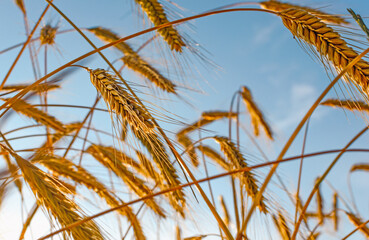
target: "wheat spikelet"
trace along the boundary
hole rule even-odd
[[[122,60],[126,65],[128,67],[134,71],[141,74],[153,83],[158,87],[163,90],[170,93],[176,93],[175,87],[177,87],[170,80],[166,78],[158,71],[136,54],[128,54],[123,57]]]
[[[172,187],[180,185],[179,177],[178,176],[176,170],[173,166],[169,159],[169,157],[161,140],[155,133],[144,133],[140,131],[136,131],[132,129],[134,134],[151,155],[156,165],[160,171],[160,175],[162,179],[165,179],[167,186]],[[185,202],[184,193],[180,190],[176,190],[169,194],[170,203],[177,212],[179,212],[183,217],[184,215],[183,209],[184,211]],[[165,184],[162,185],[165,187]]]
[[[215,162],[225,170],[227,171],[232,168],[230,166],[224,158],[218,153],[215,150],[208,146],[202,145],[196,148],[199,149],[203,154],[211,159]]]
[[[320,19],[303,10],[293,9],[289,9],[279,13],[285,26],[290,30],[293,35],[306,42],[314,46],[318,53],[320,54],[330,61],[333,66],[339,71],[343,70],[351,60],[352,60],[359,55],[351,48],[347,46],[347,44],[338,33],[324,23],[320,21]],[[368,92],[369,68],[369,63],[362,59],[347,71],[346,78],[349,79],[349,82],[356,86],[364,96],[367,101],[369,97]]]
[[[369,171],[369,164],[356,164],[352,166],[350,170],[350,172],[361,170],[364,171]]]
[[[262,113],[253,99],[253,98],[250,91],[247,87],[243,86],[242,89],[241,95],[250,115],[252,124],[254,129],[254,134],[259,137],[259,126],[261,126],[264,130],[269,139],[273,140],[273,134],[270,127],[265,120],[263,115]]]
[[[279,12],[286,10],[291,8],[304,10],[317,17],[323,21],[323,22],[335,24],[348,24],[348,22],[343,18],[339,16],[326,13],[319,10],[304,6],[301,6],[288,3],[280,2],[275,0],[271,0],[269,1],[265,1],[260,3],[260,6],[265,9],[274,11]]]
[[[38,94],[40,94],[46,91],[49,91],[60,88],[60,86],[59,85],[48,82],[46,82],[37,85],[30,89],[32,90],[29,91],[33,91],[37,93]],[[26,84],[17,84],[15,85],[7,85],[2,88],[1,91],[19,91],[24,89],[28,87],[30,85]]]
[[[358,227],[362,225],[363,223],[362,219],[361,218],[356,216],[355,214],[351,213],[345,212],[349,219],[353,224],[354,226]],[[358,230],[360,231],[367,237],[369,238],[369,228],[365,225],[363,226]]]
[[[203,119],[213,121],[218,120],[224,118],[233,118],[237,117],[237,113],[224,111],[205,111],[207,112],[203,112],[201,116],[202,116]]]
[[[272,218],[283,240],[290,240],[291,238],[290,230],[289,229],[286,221],[282,213],[280,212],[278,212],[278,216],[272,215]]]
[[[104,166],[111,171],[117,176],[121,178],[126,185],[134,192],[139,196],[142,197],[153,193],[145,184],[144,180],[140,179],[127,169],[121,161],[118,161],[114,158],[110,158],[110,154],[106,152],[103,146],[95,145],[91,145],[86,151],[89,153]],[[157,203],[153,199],[149,199],[144,201],[156,214],[162,217],[166,217],[163,211]]]
[[[335,191],[333,198],[333,206],[332,215],[334,227],[335,231],[339,230],[338,229],[339,216],[338,215],[338,195]]]
[[[178,143],[182,145],[185,149],[187,154],[189,155],[191,162],[193,165],[193,166],[197,167],[199,166],[199,162],[198,157],[196,153],[195,149],[193,145],[193,143],[189,137],[183,134],[184,135],[180,134],[182,135],[177,135],[177,139]]]
[[[23,177],[24,179],[30,187],[36,198],[38,204],[42,206],[55,217],[62,226],[68,226],[68,225],[83,219],[83,217],[78,206],[65,195],[61,189],[65,187],[56,180],[32,164],[25,160],[15,153],[8,151],[15,159],[22,172]],[[92,220],[87,222],[73,228],[66,230],[75,240],[95,239],[103,239],[99,229]]]
[[[22,99],[18,99],[11,107],[13,110],[26,116],[33,119],[37,122],[48,127],[52,128],[57,131],[61,132],[65,132],[65,128],[63,124],[54,117],[50,115],[43,111],[36,108]],[[2,100],[6,101],[9,99],[3,99]]]
[[[224,201],[224,200],[223,196],[220,196],[219,199],[222,210],[224,215],[224,219],[223,219],[225,224],[228,226],[229,226],[230,222],[230,215],[227,207]]]
[[[236,147],[234,143],[227,138],[218,136],[215,136],[214,139],[220,146],[221,150],[230,162],[231,166],[236,169],[249,167],[248,166],[242,154]],[[246,191],[250,197],[254,200],[258,192],[258,188],[256,178],[255,180],[254,174],[250,171],[246,171],[242,173],[241,181],[245,187]],[[267,209],[264,202],[264,197],[262,197],[260,201],[257,205],[262,212],[266,213]]]
[[[52,27],[52,26],[48,24],[41,28],[40,35],[40,41],[41,45],[53,45],[55,42],[55,35],[57,31],[57,27]]]
[[[22,0],[16,0],[14,1],[17,6],[19,7],[23,14],[26,14],[26,9],[25,8],[24,1]]]
[[[104,70],[102,69],[97,69],[95,70],[89,70],[90,74],[90,78],[92,83],[100,94],[101,94],[105,101],[115,113],[123,119],[127,120],[128,123],[137,130],[140,131],[150,132],[155,127],[150,116],[130,94],[120,86],[115,78]]]
[[[155,26],[158,26],[169,22],[162,6],[159,2],[158,0],[135,0],[141,7],[143,11],[147,14],[148,17]],[[185,44],[177,30],[172,26],[173,25],[163,28],[157,30],[158,32],[163,38],[167,43],[170,46],[171,50],[174,50],[178,52],[182,52],[182,47],[186,46],[185,45]]]
[[[321,103],[321,105],[333,107],[345,108],[351,111],[357,110],[358,111],[365,111],[369,112],[369,107],[365,102],[361,101],[345,100],[333,99],[329,99]]]

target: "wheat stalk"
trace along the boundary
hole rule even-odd
[[[141,7],[142,9],[147,15],[151,21],[155,26],[158,26],[169,22],[162,6],[158,0],[135,0]],[[182,52],[182,47],[185,47],[186,45],[182,39],[182,38],[176,29],[172,25],[167,27],[158,29],[158,32],[163,38],[167,43],[170,46],[171,50],[174,50],[178,52]]]
[[[229,161],[231,165],[235,169],[244,168],[248,167],[245,159],[242,154],[237,148],[233,142],[227,138],[218,136],[215,136],[214,139],[220,146],[221,150]],[[254,200],[258,192],[258,188],[256,178],[255,180],[254,174],[250,171],[242,173],[241,181],[245,187],[246,191],[250,197]],[[257,204],[261,212],[265,213],[268,211],[266,207],[264,202],[265,198],[263,196]]]
[[[48,127],[52,128],[57,131],[61,132],[65,132],[65,128],[63,124],[58,120],[54,117],[41,110],[36,108],[22,99],[18,99],[11,107],[13,110],[26,116],[33,119],[37,122]],[[2,100],[6,101],[9,99],[3,99]]]
[[[333,99],[329,99],[321,103],[321,105],[333,107],[345,108],[351,111],[357,110],[358,111],[365,111],[369,112],[369,107],[365,102],[361,101],[345,100]]]
[[[293,35],[313,46],[314,46],[318,53],[327,58],[338,71],[342,71],[348,64],[351,61],[358,56],[358,53],[348,46],[345,40],[343,40],[339,33],[338,33],[324,23],[317,17],[303,10],[297,9],[289,9],[279,13],[285,26],[290,30]],[[361,59],[353,67],[348,70],[346,75],[352,84],[355,85],[364,96],[367,101],[369,97],[368,92],[369,68],[369,63]]]
[[[90,74],[90,78],[92,83],[101,95],[105,101],[115,113],[123,119],[127,120],[128,123],[138,131],[150,132],[154,129],[154,125],[150,116],[130,94],[117,82],[116,78],[102,69],[98,69],[92,70],[89,69]]]
[[[304,6],[301,6],[293,4],[282,2],[275,0],[271,0],[269,1],[265,1],[260,3],[260,6],[264,9],[270,10],[278,12],[281,12],[288,9],[300,9],[306,11],[315,16],[321,19],[323,22],[335,24],[348,24],[348,22],[343,18],[337,15],[332,15],[316,9]]]
[[[52,26],[48,24],[41,28],[40,35],[40,41],[41,45],[53,45],[55,42],[55,36],[58,28],[56,27],[52,27]]]
[[[36,198],[38,204],[44,207],[55,217],[62,226],[67,226],[75,222],[82,220],[83,216],[78,206],[65,195],[61,189],[65,188],[63,185],[49,175],[44,172],[15,153],[8,149],[7,150],[15,159],[22,172],[23,177],[24,179],[30,187]],[[103,239],[99,229],[93,221],[89,221],[67,231],[75,240],[96,239],[94,240]]]
[[[253,126],[254,130],[254,134],[259,137],[259,126],[261,126],[264,130],[269,139],[273,140],[273,134],[270,127],[267,123],[262,113],[253,99],[253,98],[250,91],[247,87],[243,86],[242,88],[241,95],[244,102],[247,108],[251,118],[251,122]]]

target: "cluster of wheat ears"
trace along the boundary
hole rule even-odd
[[[369,109],[369,63],[366,59],[366,37],[369,33],[362,18],[353,11],[344,16],[331,14],[311,7],[276,1],[246,2],[226,6],[194,16],[171,21],[167,19],[176,15],[163,5],[171,5],[172,1],[156,0],[133,0],[135,6],[152,27],[125,37],[119,35],[105,26],[80,28],[51,0],[45,0],[46,6],[40,17],[33,22],[28,20],[28,10],[23,0],[13,1],[23,15],[27,41],[0,51],[1,56],[17,52],[15,60],[11,62],[9,71],[2,73],[0,88],[1,99],[0,114],[0,205],[18,193],[22,201],[12,203],[12,208],[25,209],[24,205],[31,206],[20,220],[19,239],[156,239],[253,239],[259,235],[263,239],[324,239],[331,237],[347,239],[352,236],[369,238],[368,221],[361,210],[350,205],[338,188],[332,195],[333,203],[329,207],[321,189],[327,176],[344,153],[350,151],[365,152],[369,149],[350,149],[351,145],[366,132],[367,126],[341,149],[289,157],[285,156],[298,134],[307,124],[315,109],[320,105],[347,109],[365,114]],[[190,124],[184,123],[179,116],[172,115],[159,106],[171,96],[188,104],[180,90],[186,89],[186,75],[181,75],[186,64],[183,56],[193,54],[203,60],[201,52],[183,32],[181,26],[190,20],[228,12],[257,11],[277,16],[299,43],[321,62],[327,71],[333,76],[328,86],[310,108],[281,150],[279,155],[273,159],[266,157],[257,142],[260,136],[265,134],[265,141],[271,144],[278,139],[255,100],[251,91],[246,85],[236,89],[231,108],[204,111],[196,122]],[[53,93],[61,90],[62,81],[73,71],[85,72],[97,93],[95,102],[90,106],[51,104]],[[49,49],[58,44],[58,36],[68,32],[76,32],[93,50],[61,65],[49,64],[47,58]],[[316,179],[311,191],[302,199],[300,189],[302,164],[305,157],[319,156],[328,153],[338,154]],[[289,189],[277,170],[278,166],[291,161],[300,161],[298,172],[297,189]],[[34,74],[35,82],[23,83],[13,80],[12,74],[28,52]],[[167,64],[167,71],[148,60],[140,51],[149,46],[161,49],[174,64]],[[197,232],[199,228],[184,229],[185,222],[205,226],[196,220],[198,204],[210,219],[208,224],[216,223],[212,232]],[[266,159],[261,163],[250,162],[251,155],[244,151],[243,135],[247,135]],[[65,26],[71,26],[72,30],[63,30],[54,24],[41,24],[51,9],[59,14]],[[65,112],[78,108],[79,121],[71,122],[54,114],[52,106],[60,106]],[[339,84],[348,90],[348,99],[323,99],[332,88]],[[98,219],[109,214],[116,223],[121,236],[110,233]],[[212,183],[216,178],[229,184],[231,195],[217,196]],[[43,236],[32,234],[32,228],[39,228],[38,215],[45,215],[51,226],[43,227]],[[91,54],[104,61],[106,65],[93,69],[86,60]],[[288,203],[279,202],[273,192],[275,185],[282,186],[280,191],[288,197]],[[145,84],[127,79],[123,71],[125,67],[142,78]],[[131,44],[137,38],[151,32],[151,37],[139,49]],[[369,171],[369,163],[352,164],[350,172]],[[229,128],[229,134],[206,129],[213,124],[222,124]],[[119,53],[119,59],[108,59],[102,50],[109,48]],[[239,119],[248,119],[251,130],[243,129]],[[32,146],[26,149],[16,144],[19,139]],[[160,228],[160,222],[165,222],[177,229]],[[185,81],[172,81],[173,71]],[[218,166],[218,173],[207,171],[210,166]],[[98,114],[102,114],[104,120],[93,123]],[[176,131],[164,129],[169,124],[176,126]],[[41,51],[45,53],[41,66]],[[19,119],[10,123],[8,118]],[[263,224],[254,224],[262,219]],[[99,48],[93,43],[101,43]],[[156,230],[160,235],[152,235]]]

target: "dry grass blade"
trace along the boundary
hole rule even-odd
[[[58,28],[56,27],[52,27],[51,25],[47,24],[45,26],[41,28],[40,35],[40,41],[41,45],[53,45],[55,42],[55,36]]]
[[[350,172],[361,170],[362,171],[369,171],[369,164],[356,164],[352,166],[350,170]]]
[[[230,162],[231,166],[235,169],[244,168],[248,167],[245,159],[240,151],[236,147],[234,143],[227,138],[218,136],[213,137],[220,146],[221,150]],[[256,181],[254,174],[250,171],[242,173],[241,181],[245,187],[246,191],[250,197],[254,200],[258,192],[257,179]],[[267,213],[267,209],[264,202],[265,198],[263,196],[257,204],[261,212]]]
[[[143,11],[147,14],[148,17],[155,26],[158,26],[169,22],[162,6],[158,0],[135,0],[141,7]],[[172,25],[167,27],[163,28],[157,30],[158,32],[163,38],[167,43],[170,46],[171,50],[174,50],[178,52],[182,52],[182,47],[186,46],[182,38],[176,29]]]
[[[224,200],[223,196],[220,196],[219,199],[220,199],[220,203],[224,216],[224,222],[228,227],[230,223],[230,215],[227,207],[224,201]]]
[[[365,236],[369,238],[369,229],[366,225],[362,226],[363,222],[360,217],[358,217],[354,214],[353,213],[345,212],[347,216],[352,223],[353,225],[357,227],[361,226],[360,229],[359,229]]]
[[[273,140],[273,134],[270,127],[267,123],[262,113],[253,99],[253,98],[250,91],[247,87],[243,86],[242,89],[241,95],[244,102],[250,115],[252,124],[254,129],[254,134],[259,137],[259,126],[261,126],[264,130],[269,139]]]
[[[295,9],[289,9],[279,13],[285,26],[290,30],[293,35],[315,47],[315,48],[319,54],[328,59],[338,72],[342,71],[348,64],[351,61],[358,56],[357,52],[347,45],[346,41],[335,31],[324,23],[317,17],[303,10]],[[366,100],[368,101],[369,97],[368,87],[369,75],[369,63],[366,61],[361,59],[351,68],[347,71],[346,76],[353,85],[357,87]]]
[[[170,80],[166,78],[157,70],[147,62],[143,59],[142,59],[140,55],[131,48],[129,44],[122,42],[113,46],[126,55],[121,59],[126,65],[129,68],[145,77],[154,84],[158,87],[163,90],[171,93],[175,93],[175,85]],[[120,39],[120,36],[108,29],[101,27],[96,27],[87,29],[94,34],[101,40],[109,43]]]
[[[333,206],[332,215],[335,232],[336,231],[338,230],[339,219],[338,212],[338,195],[335,191],[333,198]]]
[[[325,217],[324,214],[324,204],[323,199],[321,193],[320,186],[316,191],[317,210],[317,212],[320,222],[323,223]],[[320,178],[316,179],[316,182],[320,181],[319,180],[319,179]]]
[[[67,226],[75,222],[83,219],[83,216],[78,206],[65,195],[61,189],[65,187],[59,182],[32,164],[25,160],[15,153],[8,150],[9,152],[15,159],[22,172],[23,177],[31,189],[34,194],[38,204],[42,206],[55,217],[62,226]],[[67,231],[75,240],[96,239],[94,240],[103,239],[99,229],[93,221],[89,221]]]
[[[203,112],[201,116],[202,116],[203,119],[213,121],[218,120],[224,118],[233,118],[237,117],[237,113],[224,111],[205,111],[207,112]]]
[[[48,169],[52,171],[55,175],[64,177],[70,179],[74,182],[85,186],[89,189],[93,190],[97,194],[106,201],[106,203],[112,207],[115,207],[123,203],[115,197],[113,193],[112,193],[96,178],[85,169],[64,158],[53,156],[43,156],[42,159],[34,159],[39,163],[44,166]],[[139,239],[145,239],[142,229],[141,225],[136,217],[133,213],[131,208],[127,207],[118,210],[120,214],[127,217],[132,224],[136,238]]]
[[[229,164],[220,154],[210,147],[209,146],[201,145],[197,147],[203,154],[212,160],[220,166],[225,170],[227,171],[231,168]]]
[[[288,3],[280,2],[276,0],[271,0],[269,1],[265,1],[260,3],[260,6],[265,9],[274,11],[279,12],[286,10],[291,8],[304,10],[317,17],[320,18],[323,22],[335,24],[348,24],[348,22],[343,18],[337,15],[333,15],[316,9],[304,6],[301,6]]]
[[[26,116],[33,119],[37,122],[53,129],[60,132],[65,132],[66,129],[62,123],[54,117],[39,109],[38,109],[25,101],[21,99],[18,99],[11,107],[13,110]],[[9,99],[3,99],[2,100],[6,101]]]
[[[112,158],[111,154],[105,150],[104,146],[96,145],[91,145],[86,151],[89,153],[104,166],[111,171],[117,176],[120,177],[127,186],[140,197],[148,195],[153,193],[152,192],[149,187],[145,185],[145,181],[136,176],[125,167],[123,163],[116,158]],[[156,203],[154,199],[150,199],[145,201],[146,205],[152,209],[157,215],[161,217],[165,217],[163,209]]]
[[[186,153],[189,155],[191,162],[193,166],[197,167],[199,166],[199,162],[198,157],[196,153],[195,148],[191,139],[187,136],[183,134],[184,135],[180,134],[182,135],[177,135],[177,139],[178,143],[182,145],[185,149]]]
[[[92,83],[100,94],[101,94],[105,101],[110,107],[112,111],[116,113],[120,117],[128,122],[130,126],[134,127],[138,131],[150,132],[154,129],[154,125],[150,116],[138,102],[117,82],[116,78],[102,69],[98,69],[94,70],[88,70],[90,73],[90,78]]]
[[[283,240],[290,240],[291,238],[290,230],[289,229],[286,221],[282,213],[280,212],[278,212],[278,216],[272,215],[272,218]]]
[[[365,111],[369,112],[369,107],[365,102],[361,101],[345,100],[333,99],[329,99],[321,103],[321,105],[333,107],[345,108],[351,111],[357,110],[358,111]]]
[[[175,84],[165,77],[157,70],[144,60],[136,54],[130,54],[123,57],[122,60],[126,65],[129,68],[145,77],[159,88],[167,92],[172,93],[176,93],[176,88]]]

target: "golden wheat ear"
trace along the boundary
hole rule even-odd
[[[113,46],[125,55],[121,59],[125,64],[129,68],[135,72],[143,76],[159,88],[167,92],[172,93],[176,93],[176,85],[164,76],[156,69],[141,57],[138,53],[134,51],[130,45],[124,42],[119,43]],[[92,28],[87,29],[101,40],[109,43],[120,39],[120,36],[110,30],[106,28],[100,27],[96,27]]]
[[[169,22],[166,15],[161,3],[157,0],[135,0],[136,3],[140,5],[142,9],[147,15],[151,22],[156,26],[158,26]],[[163,38],[167,43],[171,49],[178,52],[182,52],[182,48],[186,46],[183,40],[183,38],[173,26],[169,26],[167,27],[158,29],[157,31]]]
[[[358,53],[349,46],[339,33],[338,33],[324,23],[317,17],[304,10],[296,9],[289,9],[282,12],[278,13],[282,19],[283,23],[291,32],[294,36],[310,45],[315,47],[316,51],[325,59],[328,59],[337,71],[340,72],[348,65],[348,63],[358,56]],[[366,61],[361,59],[351,68],[347,72],[346,77],[350,84],[354,85],[359,91],[367,102],[369,100],[368,84],[369,80],[369,63]]]
[[[249,113],[251,118],[251,122],[254,129],[254,132],[255,136],[259,136],[259,126],[261,126],[264,130],[266,134],[269,139],[273,140],[273,133],[270,126],[269,125],[266,121],[262,113],[258,107],[252,96],[251,92],[247,87],[243,86],[242,88],[241,95],[244,102]]]
[[[67,226],[75,222],[83,220],[83,215],[78,205],[67,197],[63,189],[66,187],[49,175],[42,171],[38,168],[15,153],[3,146],[14,158],[21,170],[24,180],[30,187],[39,205],[44,207],[51,215],[55,217],[62,226]],[[89,221],[73,228],[66,230],[68,234],[77,240],[91,239],[100,240],[104,239],[99,229],[94,221]]]
[[[343,108],[352,111],[356,111],[354,110],[360,111],[364,111],[369,112],[369,107],[365,102],[361,101],[345,100],[333,99],[329,99],[319,104],[326,106],[329,106],[334,108],[338,107],[339,108]]]
[[[316,9],[305,6],[301,6],[289,3],[277,1],[275,0],[271,0],[269,1],[265,1],[260,3],[260,6],[264,9],[280,12],[289,9],[298,9],[306,11],[315,16],[321,19],[323,22],[328,23],[341,25],[339,24],[350,24],[344,18],[337,15],[330,14]]]
[[[88,70],[90,73],[90,78],[92,83],[110,108],[112,112],[115,112],[115,114],[128,122],[128,124],[138,131],[151,132],[153,131],[154,125],[152,120],[150,116],[138,102],[120,85],[115,77],[110,74],[105,70],[101,69],[96,69],[94,70]]]
[[[13,110],[28,117],[33,119],[37,122],[43,125],[51,128],[57,131],[61,132],[65,132],[65,128],[63,124],[58,120],[54,117],[39,109],[33,106],[25,101],[21,99],[18,99],[11,107]],[[2,100],[6,101],[9,99],[3,99]]]
[[[229,139],[225,137],[216,136],[212,138],[220,145],[221,150],[224,154],[229,162],[230,166],[234,169],[244,168],[248,167],[246,160],[242,154],[237,148],[235,144]],[[251,171],[246,171],[241,174],[240,180],[245,188],[247,193],[251,199],[255,200],[255,198],[259,191],[256,179],[254,175]],[[268,212],[267,208],[265,204],[265,199],[263,195],[260,201],[256,204],[261,212],[266,213]]]
[[[40,34],[40,38],[39,38],[41,45],[53,45],[55,42],[55,36],[58,29],[58,27],[53,27],[49,24],[46,24],[45,26],[41,28]]]

